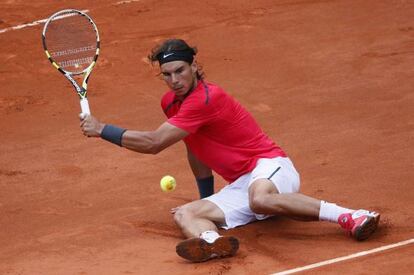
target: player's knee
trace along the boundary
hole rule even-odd
[[[190,219],[194,216],[190,208],[185,206],[181,206],[174,214],[174,219],[175,223],[181,227],[185,224],[185,221]]]
[[[259,194],[261,195],[250,196],[249,199],[249,204],[250,208],[254,213],[259,214],[276,214],[274,215],[280,214],[284,212],[283,209],[282,205],[279,200],[279,196],[275,194]]]
[[[254,213],[259,214],[263,214],[265,209],[265,204],[266,204],[264,196],[256,195],[254,196],[250,196],[249,199],[249,204],[250,208]]]
[[[275,200],[275,196],[278,192],[274,184],[270,180],[264,179],[259,179],[252,183],[249,189],[249,204],[250,208],[254,213],[259,214],[269,214],[271,208],[273,210],[277,203]]]

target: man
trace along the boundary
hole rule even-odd
[[[194,59],[197,49],[178,39],[171,39],[154,48],[148,58],[153,62],[159,62],[161,73],[170,90],[163,96],[161,105],[168,119],[157,130],[148,132],[127,130],[111,125],[102,123],[92,116],[81,116],[81,127],[85,136],[99,137],[126,148],[140,153],[155,154],[181,140],[186,143],[189,163],[198,184],[201,199],[173,209],[175,221],[187,239],[179,243],[176,248],[178,255],[193,262],[201,262],[217,257],[233,256],[237,251],[239,246],[238,238],[230,236],[222,236],[218,234],[218,227],[228,229],[243,225],[258,220],[262,220],[274,215],[281,215],[306,221],[323,220],[338,223],[352,236],[357,240],[365,240],[376,230],[380,217],[379,213],[345,208],[298,193],[300,184],[299,176],[291,161],[282,149],[278,146],[263,132],[250,114],[234,99],[217,86],[204,81],[202,72]],[[213,181],[212,170],[230,183],[217,193],[213,194]]]

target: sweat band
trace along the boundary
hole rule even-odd
[[[196,178],[196,180],[200,196],[200,199],[202,199],[210,196],[214,194],[214,177],[212,174],[212,176],[205,178],[200,179]]]
[[[187,49],[189,50],[174,50],[170,51],[162,52],[157,55],[157,60],[158,60],[160,65],[161,65],[168,62],[175,61],[184,61],[190,64],[191,65],[193,61],[195,53],[192,49]]]
[[[101,138],[118,145],[118,146],[122,146],[122,136],[126,129],[121,128],[108,124],[106,124],[103,129],[101,134]]]

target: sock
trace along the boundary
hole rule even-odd
[[[325,201],[321,201],[319,216],[319,220],[323,221],[327,221],[331,222],[338,223],[338,219],[341,214],[354,212],[354,210],[346,208],[341,207],[333,203],[329,203]]]
[[[214,194],[214,177],[212,174],[212,176],[205,178],[196,178],[196,180],[199,192],[200,198],[201,199],[208,197]]]
[[[215,231],[205,231],[200,234],[200,238],[201,238],[208,242],[209,243],[213,243],[216,239],[220,237],[220,235]]]

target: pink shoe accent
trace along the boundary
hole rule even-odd
[[[378,226],[379,221],[380,217],[380,214],[372,212],[365,210],[358,210],[350,213],[341,214],[338,219],[338,222],[345,231],[351,236],[357,240],[360,241],[367,239],[374,232]]]

